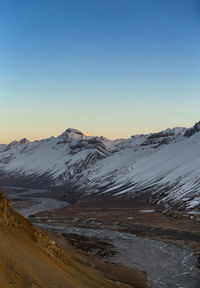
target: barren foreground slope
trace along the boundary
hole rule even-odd
[[[48,288],[53,287],[68,287],[73,288],[92,287],[90,288],[101,287],[107,288],[118,287],[149,287],[146,283],[144,273],[135,270],[135,284],[131,284],[134,282],[134,275],[128,285],[121,281],[116,281],[106,278],[102,272],[98,272],[94,269],[86,265],[84,261],[80,263],[82,261],[76,261],[74,257],[69,256],[65,250],[61,250],[58,245],[45,234],[31,224],[29,221],[19,214],[12,210],[8,201],[2,192],[0,190],[0,288],[6,288],[10,287],[14,288],[33,287],[33,288],[40,287]]]

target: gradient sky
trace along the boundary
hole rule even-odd
[[[0,143],[7,143],[12,140],[24,137],[31,139],[44,138],[62,133],[68,127],[76,128],[86,133],[113,138],[129,137],[134,134],[152,132],[175,126],[191,126],[200,119],[200,2],[195,0],[15,0],[0,0]]]

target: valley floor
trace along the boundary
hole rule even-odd
[[[51,235],[63,246],[71,245],[75,249],[81,251],[90,257],[95,256],[92,261],[99,259],[104,261],[106,266],[113,262],[118,268],[125,269],[136,268],[146,272],[151,287],[156,288],[181,288],[200,288],[200,272],[198,268],[198,259],[200,259],[200,227],[199,223],[177,212],[166,215],[162,213],[162,210],[147,203],[134,202],[130,199],[126,200],[122,198],[117,200],[87,199],[68,207],[65,203],[56,199],[49,199],[46,202],[45,191],[42,198],[42,191],[34,190],[17,190],[11,187],[6,190],[8,197],[13,200],[13,206],[20,212],[31,219],[34,224],[46,230],[50,231]],[[123,271],[122,278],[129,273]],[[48,211],[46,203],[51,204]],[[130,278],[128,283],[131,284]]]

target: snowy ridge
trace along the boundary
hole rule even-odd
[[[100,195],[142,197],[148,196],[151,201],[159,204],[163,204],[166,208],[184,210],[190,213],[198,213],[200,206],[200,122],[193,127],[189,129],[178,127],[146,135],[137,135],[127,139],[114,140],[112,141],[103,137],[88,136],[76,129],[68,129],[58,137],[53,137],[44,140],[31,142],[26,139],[15,141],[7,145],[0,145],[0,170],[9,177],[9,175],[15,175],[15,177],[27,177],[31,175],[36,175],[48,177],[50,185],[63,185],[67,182],[72,182],[77,184],[80,190],[87,194],[96,193]],[[0,181],[3,182],[3,176]]]

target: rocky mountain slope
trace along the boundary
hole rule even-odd
[[[80,197],[84,195],[97,195],[101,197],[139,197],[157,204],[162,205],[167,209],[183,210],[194,214],[199,212],[200,204],[200,122],[188,129],[179,127],[172,129],[167,129],[158,133],[132,136],[130,139],[110,140],[103,137],[99,137],[87,136],[78,130],[74,129],[67,129],[64,133],[59,136],[39,141],[29,142],[26,138],[19,141],[15,141],[7,145],[0,145],[0,183],[4,185],[11,183],[14,185],[33,185],[43,187],[60,187],[66,185],[75,185],[71,192],[76,194]]]
[[[126,285],[114,275],[111,276],[117,280],[115,281],[108,277],[102,276],[107,273],[97,272],[94,268],[89,267],[88,260],[72,254],[70,250],[61,249],[58,245],[45,234],[35,227],[26,219],[12,209],[4,194],[0,190],[0,288],[6,288],[10,287],[17,288],[52,288],[99,288],[103,287],[107,288],[144,287],[149,287],[146,282],[144,273],[135,269],[134,276],[131,280],[129,286],[125,280]],[[95,260],[93,260],[93,267],[95,266]]]

